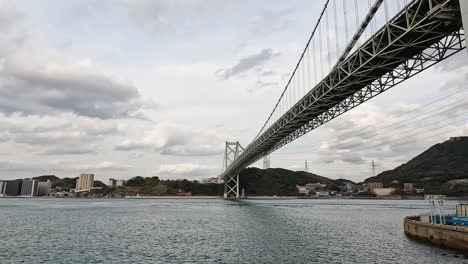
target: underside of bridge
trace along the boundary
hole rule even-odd
[[[415,0],[410,3],[394,17],[390,20],[367,41],[334,67],[329,74],[274,123],[261,134],[230,162],[225,164],[223,176],[226,184],[233,181],[227,181],[234,175],[238,175],[239,171],[265,156],[342,114],[453,55],[466,47],[465,38],[463,31],[459,0]],[[231,194],[224,189],[226,198]]]

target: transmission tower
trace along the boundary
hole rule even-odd
[[[264,156],[263,161],[263,169],[269,169],[270,167],[270,156],[268,155],[266,156]]]
[[[372,173],[372,177],[376,176],[376,168],[374,160],[373,159],[371,165]]]
[[[308,172],[308,163],[306,159],[305,162],[305,172]]]

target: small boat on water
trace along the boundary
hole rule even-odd
[[[411,238],[428,242],[432,244],[444,247],[468,252],[468,203],[461,203],[456,206],[455,214],[445,214],[444,201],[447,197],[439,195],[429,195],[425,197],[429,202],[431,209],[430,214],[423,214],[415,216],[409,216],[404,219],[404,231],[407,236]]]

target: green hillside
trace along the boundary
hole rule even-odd
[[[325,177],[302,171],[292,171],[279,168],[275,168],[263,170],[256,168],[248,168],[241,171],[240,176],[240,188],[243,188],[248,195],[278,195],[283,196],[294,195],[298,195],[296,185],[304,185],[307,183],[314,183],[318,182],[323,184],[327,184],[331,189],[338,189],[335,183],[335,181]]]
[[[374,177],[366,179],[365,182],[371,182],[375,181],[384,183],[384,185],[391,186],[393,181],[398,181],[400,185],[403,183],[412,183],[417,187],[424,188],[426,193],[438,193],[452,195],[468,195],[468,137],[457,137],[435,145],[430,148],[406,163],[401,165],[394,169],[383,172]]]

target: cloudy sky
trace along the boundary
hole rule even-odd
[[[110,177],[126,179],[136,175],[195,179],[217,175],[220,171],[225,141],[237,141],[246,146],[257,133],[281,93],[320,12],[322,1],[273,1],[267,0],[243,1],[189,0],[185,1],[137,0],[133,1],[119,0],[51,0],[35,1],[0,1],[0,179],[10,179],[49,174],[72,177],[85,172],[95,173],[98,179],[105,181]],[[455,57],[372,100],[271,155],[271,166],[302,170],[307,159],[309,171],[333,178],[344,177],[354,180],[362,180],[370,175],[370,161],[375,160],[378,171],[393,168],[434,144],[451,136],[468,134],[468,92],[464,91],[468,78],[466,53],[462,52]]]

